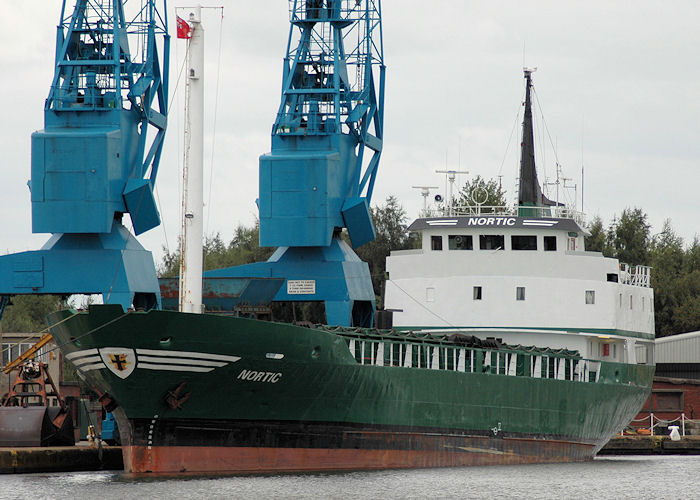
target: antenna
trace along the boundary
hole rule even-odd
[[[584,212],[584,119],[582,114],[581,125],[581,212]]]
[[[582,162],[581,173],[581,211],[584,212],[584,166]]]
[[[574,183],[573,185],[569,184],[567,184],[567,181],[573,181],[573,178],[563,177],[563,189],[573,189],[574,191],[574,195],[573,210],[577,210],[577,200],[578,196],[577,191],[577,184]]]
[[[458,136],[458,168],[461,168],[461,136]]]
[[[455,179],[457,174],[468,174],[468,171],[448,170],[436,170],[435,173],[442,173],[446,174],[446,178],[449,182],[448,212],[447,215],[452,215],[453,206],[453,191]]]
[[[421,215],[424,217],[428,216],[428,207],[427,209],[428,198],[430,194],[430,189],[438,189],[438,186],[412,186],[412,188],[421,190],[421,194],[423,198],[423,210]]]

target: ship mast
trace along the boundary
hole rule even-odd
[[[203,233],[203,111],[204,107],[203,76],[204,42],[201,21],[201,6],[196,6],[189,15],[189,22],[192,27],[191,36],[188,40],[185,118],[182,215],[179,302],[179,310],[183,312],[202,313]]]
[[[518,203],[520,216],[543,216],[550,211],[543,211],[540,207],[559,206],[558,202],[550,200],[543,193],[538,178],[536,169],[535,158],[533,123],[531,94],[532,82],[531,75],[537,68],[524,68],[524,76],[526,83],[525,107],[522,134]]]

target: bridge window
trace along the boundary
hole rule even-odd
[[[480,286],[474,286],[473,289],[473,300],[482,300],[482,287]]]
[[[595,291],[593,290],[586,290],[585,293],[585,303],[588,304],[595,304]]]
[[[511,237],[511,246],[512,250],[537,250],[537,236],[531,236],[515,235]]]
[[[547,251],[556,251],[557,249],[557,241],[556,236],[544,236],[543,240],[544,242],[544,250]]]
[[[442,236],[440,235],[438,236],[431,236],[431,250],[437,250],[441,251],[443,249],[442,246]]]
[[[479,235],[480,250],[504,250],[504,235]]]
[[[449,250],[473,250],[473,243],[471,235],[448,235],[448,246]]]
[[[525,287],[516,287],[516,300],[520,301],[524,301],[525,299]]]

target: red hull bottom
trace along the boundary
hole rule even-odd
[[[594,445],[568,442],[519,439],[507,440],[508,445],[499,450],[487,447],[462,447],[456,450],[444,451],[422,451],[379,449],[270,448],[260,447],[155,446],[123,446],[125,472],[137,473],[253,473],[413,468],[450,467],[480,465],[499,465],[582,461],[592,459],[594,454]]]

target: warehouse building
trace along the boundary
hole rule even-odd
[[[663,434],[669,420],[674,425],[685,423],[686,434],[700,434],[700,330],[656,339],[654,353],[656,368],[651,395],[642,410],[633,422],[633,426],[648,428],[653,414],[656,428],[655,433]]]

